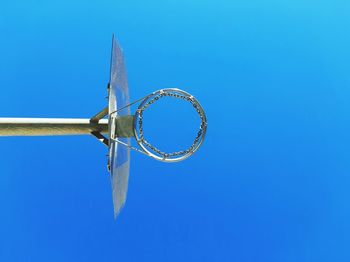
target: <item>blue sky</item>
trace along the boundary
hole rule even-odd
[[[208,133],[205,143],[192,158],[177,164],[164,164],[132,152],[131,173],[127,203],[117,220],[113,219],[111,191],[106,166],[106,149],[91,137],[0,138],[0,261],[307,261],[349,261],[350,219],[349,109],[350,5],[348,1],[285,0],[281,1],[103,1],[1,1],[0,6],[0,115],[6,117],[90,117],[104,107],[108,77],[111,37],[114,32],[125,51],[131,100],[163,87],[178,87],[195,95],[206,110],[208,119]],[[169,137],[163,132],[158,138],[163,142]],[[165,119],[167,114],[161,112],[160,118]]]

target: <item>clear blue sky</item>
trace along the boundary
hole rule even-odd
[[[349,162],[350,134],[350,76],[349,71],[350,51],[350,2],[345,0],[217,1],[14,1],[0,2],[0,116],[37,117],[89,117],[104,107],[108,77],[111,37],[114,32],[125,51],[131,100],[163,87],[176,86],[194,94],[206,110],[209,123],[207,139],[201,149],[192,158],[177,164],[163,164],[133,152],[127,204],[118,218],[114,222],[110,184],[106,166],[106,149],[92,138],[86,137],[0,138],[0,261],[282,261],[350,261],[350,166]]]

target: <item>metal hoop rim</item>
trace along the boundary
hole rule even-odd
[[[134,115],[134,135],[137,143],[147,155],[157,160],[164,162],[178,162],[186,159],[195,153],[203,143],[206,134],[207,126],[207,119],[204,111],[202,107],[196,98],[190,94],[180,89],[176,88],[168,88],[164,89],[160,89],[144,97],[138,107]],[[195,107],[200,117],[201,121],[200,131],[201,131],[200,135],[197,134],[197,137],[190,148],[185,151],[190,151],[178,157],[172,158],[168,158],[164,156],[162,157],[151,152],[144,143],[144,139],[141,139],[137,131],[138,125],[138,120],[140,116],[145,109],[144,107],[150,98],[164,93],[179,93],[189,98],[189,100]],[[200,139],[196,142],[197,138]]]

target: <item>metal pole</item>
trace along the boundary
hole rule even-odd
[[[74,119],[52,118],[0,118],[0,136],[42,136],[65,135],[77,135],[90,134],[92,132],[108,133],[108,119],[101,119],[97,122],[94,122],[89,119]]]

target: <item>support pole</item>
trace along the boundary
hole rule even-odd
[[[0,118],[0,136],[43,136],[66,135],[89,135],[93,132],[108,133],[108,119],[101,119],[97,122],[93,122],[88,119],[79,119],[47,118]]]

